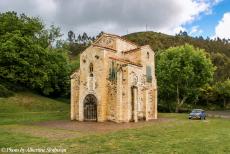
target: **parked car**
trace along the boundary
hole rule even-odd
[[[206,115],[204,110],[200,109],[193,109],[191,113],[189,115],[189,119],[198,119],[205,120],[206,119]]]

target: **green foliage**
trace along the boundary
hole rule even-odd
[[[217,70],[215,74],[214,73],[214,78],[218,81],[224,81],[230,77],[230,58],[224,54],[220,52],[221,53],[211,53],[211,58],[214,65],[217,66]]]
[[[60,44],[61,40],[61,36],[63,36],[63,34],[61,34],[61,29],[60,28],[53,25],[51,25],[49,30],[47,32],[48,38],[49,46],[53,46],[55,41],[56,41],[57,44]]]
[[[225,80],[227,81],[221,82],[216,83],[215,88],[216,91],[220,98],[223,99],[223,106],[225,107],[227,104],[227,102],[230,97],[230,79]]]
[[[0,84],[0,97],[6,97],[6,98],[14,95],[14,93],[6,88],[6,87]]]
[[[77,70],[75,69],[79,69],[80,65],[80,54],[75,57],[71,59],[73,60],[70,61],[71,72],[73,72]]]
[[[44,26],[38,18],[34,18],[28,17],[23,14],[19,16],[14,12],[0,13],[0,79],[6,81],[13,83],[22,85],[30,89],[36,90],[46,95],[59,95],[68,93],[69,85],[69,80],[70,68],[69,64],[68,57],[65,50],[61,48],[49,48],[49,43],[53,41],[58,37],[60,37],[60,29],[53,26],[51,26],[51,30],[50,32],[44,29]]]
[[[209,57],[205,54],[204,50],[199,49],[187,44],[186,45],[167,49],[166,51],[159,54],[157,60],[157,75],[159,91],[160,98],[174,98],[177,102],[177,111],[182,104],[188,99],[195,101],[198,97],[201,87],[208,83],[212,81],[215,68],[214,67]]]
[[[194,38],[189,36],[183,32],[181,34],[174,36],[153,32],[137,32],[139,33],[135,33],[129,34],[125,36],[124,37],[140,45],[144,45],[149,44],[154,51],[158,54],[159,51],[169,49],[167,48],[183,45],[186,43],[190,44],[196,47],[203,49],[210,54],[213,64],[218,68],[215,72],[214,77],[215,81],[223,81],[230,77],[230,44],[226,39],[222,39],[222,40],[218,38],[214,40],[208,39],[210,38],[204,39],[202,37],[198,37]]]
[[[200,89],[200,94],[201,104],[206,105],[207,105],[211,102],[215,102],[218,98],[218,95],[217,95],[215,87],[211,85],[207,84],[205,86]]]
[[[186,43],[190,44],[196,47],[204,49],[209,54],[213,64],[215,65],[217,69],[214,73],[214,83],[205,86],[200,89],[200,93],[199,98],[197,105],[201,105],[208,106],[216,105],[221,100],[223,103],[223,97],[217,93],[215,86],[215,82],[223,82],[230,78],[230,44],[228,40],[218,38],[214,40],[208,39],[210,38],[205,39],[202,37],[192,37],[188,36],[185,32],[180,32],[177,36],[166,35],[161,33],[151,32],[140,32],[136,33],[129,34],[124,37],[140,45],[144,45],[149,44],[154,51],[158,55],[165,51],[167,49],[171,47],[183,45]],[[173,102],[172,97],[169,93],[165,93],[163,98],[161,95],[159,101],[160,102],[169,102],[163,106],[169,106],[170,111]],[[164,98],[168,101],[162,100]],[[224,100],[228,102],[228,99]]]
[[[70,71],[70,66],[67,53],[65,52],[61,49],[49,49],[47,56],[48,56],[47,59],[46,63],[44,64],[46,68],[47,79],[44,83],[42,88],[42,92],[47,95],[52,94],[56,95],[60,95],[62,94],[67,95],[69,91],[70,85],[69,75],[71,70]]]
[[[0,13],[0,36],[2,36],[6,34],[7,33],[12,33],[16,31],[20,31],[20,33],[24,36],[30,36],[37,37],[33,34],[39,33],[44,27],[44,26],[40,20],[38,19],[40,18],[29,17],[24,14],[22,14],[18,16],[16,12],[7,12],[5,13]]]

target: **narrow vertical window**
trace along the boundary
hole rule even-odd
[[[147,82],[152,82],[152,71],[150,66],[147,66],[146,69],[146,78]]]
[[[109,70],[109,80],[114,81],[116,81],[117,76],[116,72],[117,73],[116,67],[116,63],[113,61],[112,60],[111,66]]]
[[[93,76],[93,65],[94,64],[90,63],[89,68],[90,76]]]
[[[147,59],[149,59],[149,52],[147,52]]]

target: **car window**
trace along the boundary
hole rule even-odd
[[[194,113],[200,113],[202,111],[196,110],[191,111]]]

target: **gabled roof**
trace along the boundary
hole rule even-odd
[[[95,39],[97,40],[93,42],[92,45],[100,47],[109,49],[114,50],[116,51],[117,50],[109,47],[102,46],[98,44],[97,43],[104,37],[108,37],[117,38],[135,47],[136,48],[140,48],[140,46],[122,37],[118,35],[108,33],[104,33],[97,39]]]
[[[109,33],[103,33],[95,42],[95,43],[101,38],[104,36],[109,36],[118,38],[130,44],[134,45],[138,47],[138,46],[140,46],[135,43],[130,41],[129,40],[122,37],[118,35]]]

